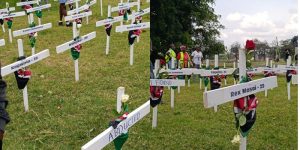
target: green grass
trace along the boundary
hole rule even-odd
[[[5,136],[4,149],[52,149],[78,149],[107,128],[109,121],[115,117],[114,113],[116,97],[116,91],[119,86],[125,86],[125,92],[130,95],[130,110],[134,109],[146,102],[149,95],[149,30],[143,33],[140,42],[135,45],[135,61],[133,66],[129,66],[129,49],[127,41],[127,31],[122,34],[112,32],[110,54],[105,56],[106,35],[103,27],[95,28],[95,21],[106,18],[100,16],[99,3],[92,7],[93,15],[90,19],[90,24],[86,25],[84,20],[81,35],[97,30],[97,38],[84,44],[79,62],[80,74],[80,82],[74,83],[74,67],[69,51],[62,54],[56,54],[55,47],[72,39],[72,28],[57,27],[58,14],[57,9],[57,3],[52,2],[51,12],[44,12],[43,23],[53,22],[53,28],[39,33],[37,44],[37,52],[49,48],[51,52],[51,57],[29,67],[34,73],[28,85],[30,111],[25,114],[23,105],[22,92],[18,89],[13,75],[6,76],[5,79],[8,83],[8,98],[10,102],[8,110],[13,120],[8,124]],[[232,145],[230,141],[236,133],[234,126],[234,118],[231,102],[218,107],[217,114],[211,109],[204,109],[202,97],[203,90],[199,90],[199,80],[191,82],[191,87],[182,87],[180,94],[175,93],[175,109],[170,109],[170,92],[166,87],[163,99],[164,103],[158,107],[158,128],[152,129],[151,125],[151,113],[131,128],[129,132],[130,136],[123,148],[124,150],[141,149],[238,149],[238,145]],[[291,86],[292,100],[288,102],[286,92],[286,83],[284,75],[278,77],[279,87],[268,91],[269,97],[265,99],[263,91],[257,94],[259,102],[257,113],[257,119],[247,141],[249,149],[297,149],[297,86]],[[0,59],[4,66],[15,61],[18,56],[16,38],[12,44],[7,43],[6,47],[0,47]],[[21,17],[14,20],[13,30],[21,29],[27,27],[27,17]],[[26,54],[30,55],[31,51],[27,36],[23,36]],[[0,32],[0,38],[5,38],[8,42],[8,34]],[[228,85],[233,84],[232,77],[228,77]],[[109,144],[105,149],[114,149],[113,144]],[[142,8],[146,8],[150,5],[143,2]],[[118,0],[114,0],[109,3],[116,5]],[[265,62],[259,62],[254,64],[260,66]],[[149,22],[149,15],[143,19]],[[106,7],[108,1],[103,1]],[[103,13],[106,15],[106,8]]]
[[[33,74],[28,86],[29,102],[29,112],[25,114],[23,104],[22,91],[18,90],[15,79],[13,74],[6,76],[5,79],[8,84],[8,89],[7,96],[10,102],[8,108],[12,120],[7,126],[5,136],[4,149],[74,149],[78,149],[87,142],[106,129],[110,120],[116,117],[113,112],[116,104],[116,91],[119,86],[124,86],[126,93],[130,95],[130,108],[133,110],[147,101],[149,90],[149,63],[150,35],[149,29],[144,31],[141,36],[140,43],[135,43],[134,60],[134,66],[129,66],[129,47],[127,37],[128,32],[120,33],[115,33],[113,28],[111,39],[110,53],[107,57],[105,53],[106,35],[104,27],[95,28],[95,22],[106,18],[107,14],[107,1],[103,1],[104,16],[100,18],[100,5],[98,0],[96,5],[92,6],[93,15],[89,19],[89,25],[87,25],[84,17],[81,31],[81,35],[96,31],[98,36],[91,41],[84,43],[79,61],[80,81],[76,83],[74,75],[74,65],[69,50],[61,54],[56,54],[55,47],[68,41],[72,40],[72,28],[62,27],[57,26],[57,22],[59,18],[58,9],[58,2],[51,1],[52,6],[51,11],[44,11],[44,16],[41,23],[53,23],[53,28],[39,33],[37,38],[36,53],[46,49],[50,49],[51,56],[42,61],[30,66]],[[4,38],[6,41],[6,46],[0,48],[0,59],[3,66],[15,62],[18,55],[17,44],[17,39],[13,39],[12,45],[8,41],[8,32],[3,34],[1,29],[0,34],[0,39]],[[27,16],[15,18],[13,24],[13,31],[29,27],[27,26]],[[27,36],[22,36],[24,44],[25,52],[28,57],[31,53]],[[149,3],[143,2],[142,9],[149,7]],[[118,0],[110,1],[113,6],[117,6]],[[142,18],[145,22],[150,20],[148,15]],[[115,23],[114,27],[119,25],[121,23]]]

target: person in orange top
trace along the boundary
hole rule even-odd
[[[188,53],[186,52],[187,48],[185,45],[181,45],[180,47],[181,53],[180,51],[177,55],[177,59],[179,63],[180,68],[187,68],[192,67],[192,62],[190,57]]]

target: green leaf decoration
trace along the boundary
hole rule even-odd
[[[239,122],[240,126],[244,126],[246,123],[246,116],[244,114],[239,117]]]

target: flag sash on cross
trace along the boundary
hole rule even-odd
[[[14,37],[23,35],[27,35],[28,34],[37,32],[51,28],[52,28],[52,23],[49,23],[45,24],[37,26],[31,28],[27,28],[15,31],[13,31],[13,35]]]
[[[50,55],[50,53],[48,49],[47,49],[45,50],[44,50],[36,54],[26,58],[26,59],[21,60],[6,66],[2,67],[1,70],[2,76],[5,76],[11,73],[13,73],[13,72],[30,65],[42,60],[45,58],[49,57]]]
[[[268,89],[274,88],[278,86],[277,80],[277,76],[272,76],[270,77],[264,78],[248,82],[230,86],[222,88],[223,89],[216,89],[212,91],[208,91],[204,92],[203,97],[204,106],[205,108],[209,108],[218,105],[244,97],[259,92],[264,91]]]
[[[116,138],[122,134],[124,130],[127,130],[144,117],[149,113],[150,113],[150,100],[143,104],[143,105],[136,109],[132,112],[128,114],[127,118],[123,121],[119,123],[116,129],[113,129],[113,127],[110,127],[100,134],[83,146],[82,145],[81,150],[90,150],[101,149],[111,142]]]

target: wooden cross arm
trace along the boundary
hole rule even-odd
[[[2,76],[5,76],[24,67],[26,67],[39,61],[44,60],[42,59],[46,58],[50,56],[50,53],[48,49],[44,50],[36,54],[26,58],[26,59],[21,60],[6,66],[2,67],[1,70]]]
[[[46,9],[51,7],[51,4],[45,4],[47,5],[43,5],[36,7],[31,8],[26,10],[27,13],[35,12],[36,11]]]
[[[22,30],[13,31],[13,36],[15,37],[25,35],[32,33],[37,32],[48,29],[52,28],[52,23],[48,23],[46,24],[40,25],[30,28],[20,29]]]
[[[143,29],[150,28],[150,22],[144,22],[146,23],[133,24],[127,25],[117,26],[116,28],[116,32],[121,32],[134,30]]]
[[[185,86],[185,80],[168,79],[167,79],[150,79],[150,86]]]
[[[205,109],[206,108],[208,108],[222,104],[241,98],[259,92],[264,91],[268,89],[274,88],[278,86],[277,80],[277,76],[273,76],[265,78],[264,78],[248,82],[230,86],[210,91],[204,92],[203,97],[203,101]]]
[[[4,39],[0,39],[0,46],[4,46],[5,44],[5,40]]]
[[[127,130],[144,117],[149,113],[150,113],[150,101],[145,102],[143,105],[136,109],[132,112],[128,114],[127,118],[123,121],[119,123],[116,129],[113,129],[113,127],[110,127],[103,132],[87,143],[83,146],[82,145],[81,150],[99,150],[103,148],[111,142],[120,135],[121,135],[123,131]]]

